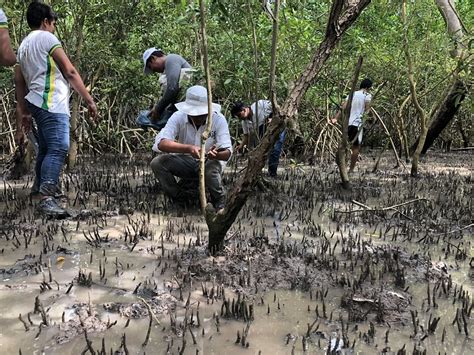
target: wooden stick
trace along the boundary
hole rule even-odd
[[[424,198],[419,198],[411,200],[402,203],[386,207],[378,208],[372,208],[361,203],[357,201],[353,200],[351,202],[359,206],[363,207],[367,210],[376,211],[383,211],[392,209],[406,205],[419,201],[426,200],[424,201],[428,200]],[[353,211],[350,212],[363,211],[365,210],[363,210],[355,210]]]
[[[385,145],[381,151],[372,170],[372,173],[374,173],[378,170],[378,166],[382,156],[385,151],[387,147],[389,142],[387,141]]]
[[[467,151],[474,150],[474,147],[466,147],[462,148],[451,148],[450,151]]]
[[[395,157],[397,161],[397,167],[401,164],[405,170],[406,169],[407,169],[405,165],[400,159],[397,152],[396,147],[388,130],[388,129],[380,116],[374,108],[371,108],[371,110],[375,116],[379,121],[384,129],[387,136],[388,137],[392,147]]]
[[[202,134],[201,141],[201,146],[199,168],[200,203],[202,212],[205,213],[205,209],[207,204],[205,185],[205,146],[211,130],[212,124],[212,97],[209,62],[208,59],[207,38],[206,33],[204,1],[199,0],[200,9],[201,27],[202,41],[203,63],[205,71],[208,96],[208,115],[206,128]]]
[[[158,320],[156,316],[152,311],[151,307],[143,298],[139,297],[138,298],[139,300],[143,302],[149,311],[153,318],[156,322],[157,324],[161,325],[160,321]]]
[[[426,200],[424,201],[428,200],[424,198],[418,198],[416,199],[410,200],[403,203],[398,204],[386,207],[378,208],[372,208],[357,201],[353,200],[351,202],[363,208],[363,209],[347,211],[336,210],[333,212],[340,213],[348,213],[369,212],[374,212],[381,211],[394,210],[394,211],[411,220],[413,220],[412,218],[404,214],[398,210],[396,208],[419,201]]]

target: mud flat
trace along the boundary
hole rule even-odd
[[[0,193],[1,222],[0,233],[0,346],[4,354],[163,354],[285,354],[376,353],[399,354],[474,354],[473,299],[474,287],[472,157],[465,153],[432,154],[423,162],[421,178],[412,180],[403,169],[392,169],[389,155],[383,157],[377,173],[370,173],[373,159],[367,154],[353,177],[353,189],[349,192],[340,189],[334,164],[312,166],[284,165],[278,179],[265,181],[248,202],[228,235],[225,251],[211,258],[206,250],[207,228],[197,208],[178,209],[164,198],[145,162],[147,157],[131,164],[119,158],[88,159],[63,178],[64,203],[76,212],[72,218],[61,221],[43,220],[36,215],[28,195],[31,177],[18,181],[3,181]],[[231,185],[238,170],[229,166],[225,183]]]

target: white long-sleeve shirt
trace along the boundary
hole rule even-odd
[[[157,152],[161,152],[158,147],[160,143],[163,139],[167,139],[175,141],[179,143],[200,146],[201,137],[206,127],[206,123],[202,125],[197,129],[184,112],[176,111],[170,118],[164,127],[155,138],[155,142],[152,149]],[[232,153],[232,145],[228,125],[226,119],[221,113],[213,112],[211,131],[205,145],[206,153],[214,146],[218,149],[223,148],[227,149]],[[226,164],[222,160],[221,163]]]

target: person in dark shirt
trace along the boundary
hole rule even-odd
[[[160,83],[163,88],[163,95],[149,113],[149,117],[152,127],[159,129],[163,128],[171,115],[176,111],[175,103],[179,100],[180,86],[180,80],[183,69],[188,69],[192,70],[190,65],[184,58],[177,54],[170,54],[166,55],[162,50],[153,47],[146,50],[143,55],[144,69],[144,74],[147,75],[154,73],[158,73],[165,74],[160,77]]]

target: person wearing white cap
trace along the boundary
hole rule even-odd
[[[16,62],[16,56],[12,48],[8,30],[7,18],[3,10],[0,7],[0,65],[5,66],[13,66]]]
[[[151,126],[157,129],[163,128],[169,118],[176,110],[174,105],[179,98],[178,96],[180,88],[179,83],[181,75],[181,70],[187,68],[191,68],[191,65],[181,56],[177,54],[171,54],[165,55],[163,51],[154,47],[147,49],[143,54],[144,72],[145,76],[154,73],[163,73],[166,77],[166,87],[163,95],[149,114],[149,118],[151,122]]]
[[[176,104],[177,111],[171,116],[166,125],[157,136],[153,147],[154,151],[169,154],[161,154],[153,159],[151,167],[163,190],[169,197],[178,202],[188,202],[185,190],[181,189],[175,177],[186,180],[195,180],[197,184],[199,169],[200,146],[201,136],[206,127],[206,122],[208,114],[207,89],[201,86],[192,86],[186,92],[186,100]],[[226,162],[232,154],[232,145],[226,119],[220,112],[220,105],[212,103],[212,125],[210,134],[205,144],[206,154],[205,176],[207,188],[211,198],[211,202],[216,210],[224,208],[225,192],[222,183],[222,175]]]

